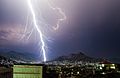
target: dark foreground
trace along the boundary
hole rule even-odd
[[[108,65],[100,65],[104,67],[99,67],[98,65],[98,67],[91,65],[29,65],[31,64],[27,65],[23,64],[25,65],[14,65],[10,67],[0,66],[0,78],[120,78],[120,73],[119,69],[120,71],[119,67],[115,66],[114,68],[114,64]]]

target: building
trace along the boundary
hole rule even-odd
[[[7,67],[0,65],[0,78],[13,78],[13,69],[11,67]]]
[[[20,65],[14,65],[13,68],[13,78],[43,78],[43,65],[35,64],[27,64],[29,65],[25,64],[20,64],[22,65],[18,64]]]

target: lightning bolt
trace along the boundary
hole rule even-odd
[[[66,17],[65,13],[61,10],[63,9],[57,7],[53,7],[53,3],[48,0],[47,1],[47,2],[50,8],[55,11],[59,11],[57,12],[61,14],[59,15],[62,15],[62,17],[58,19],[57,20],[56,26],[53,27],[54,30],[58,30],[60,26],[60,23],[68,18]]]
[[[51,8],[54,10],[58,10],[58,12],[64,17],[59,19],[58,18],[56,26],[52,28],[55,30],[58,30],[60,26],[60,23],[65,20],[66,20],[66,16],[62,10],[60,9],[62,8]]]
[[[26,17],[26,21],[27,19],[26,24],[24,29],[26,29],[22,32],[24,33],[22,37],[21,36],[21,41],[22,39],[29,40],[30,39],[34,31],[34,30],[38,30],[37,31],[39,35],[41,45],[41,49],[43,56],[43,60],[45,63],[47,59],[46,56],[46,47],[47,47],[45,43],[45,40],[44,39],[46,38],[42,31],[40,30],[42,30],[39,26],[39,22],[42,24],[40,25],[44,25],[47,30],[50,30],[49,27],[52,27],[53,30],[58,30],[60,28],[60,24],[65,20],[67,19],[66,15],[65,14],[62,10],[61,8],[53,6],[53,4],[51,0],[43,0],[46,1],[46,2],[50,9],[51,7],[51,10],[56,11],[61,17],[62,18],[58,18],[56,24],[53,26],[50,25],[44,22],[40,21],[38,22],[37,19],[34,7],[33,8],[32,0],[27,0],[27,2],[30,12],[32,16],[32,21],[34,22],[29,21],[29,12],[27,18]],[[42,17],[40,18],[43,20],[44,20]],[[50,41],[48,38],[46,39]],[[32,25],[33,22],[34,25]],[[30,28],[31,31],[29,31]],[[36,33],[35,34],[36,36]]]
[[[35,27],[39,34],[40,40],[42,44],[42,47],[41,47],[43,54],[44,62],[46,62],[46,54],[45,43],[43,37],[42,31],[40,29],[37,23],[36,18],[35,12],[31,2],[31,0],[27,0],[28,4],[29,7],[33,18],[33,22]]]

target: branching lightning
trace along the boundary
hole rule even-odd
[[[51,26],[51,25],[41,21],[41,19],[40,21],[36,19],[38,18],[36,17],[37,15],[36,16],[36,11],[32,3],[32,1],[35,1],[33,0],[27,0],[27,3],[30,11],[32,15],[32,19],[33,23],[32,21],[33,25],[32,26],[31,21],[29,25],[29,23],[30,19],[29,21],[30,17],[29,19],[29,13],[26,19],[27,20],[26,23],[24,30],[25,29],[23,32],[25,34],[20,38],[23,39],[29,40],[31,37],[34,31],[34,30],[38,30],[37,31],[39,35],[40,40],[39,40],[41,44],[41,50],[43,54],[43,60],[44,62],[47,61],[46,52],[46,47],[47,47],[45,43],[45,39],[48,39],[46,40],[50,41],[46,36],[46,35],[42,33],[44,32],[40,30],[44,30],[40,27],[43,26],[45,26],[47,30],[48,29],[50,28],[48,27],[52,27],[53,30],[58,30],[60,26],[60,25],[65,19],[66,21],[66,17],[67,18],[65,14],[62,10],[61,8],[55,7],[54,7],[52,2],[50,1],[52,0],[48,1],[50,0],[45,0],[45,1],[49,7],[52,11],[56,11],[59,15],[60,13],[61,18],[57,19],[57,21],[55,25],[53,26]],[[39,15],[41,18],[42,20],[43,18],[41,17],[43,16]],[[40,23],[39,25],[38,21],[40,22]],[[30,30],[31,31],[28,30],[29,28]],[[31,26],[33,27],[30,27]],[[35,34],[36,36],[36,33]]]
[[[43,39],[43,35],[40,29],[39,28],[38,24],[37,26],[36,16],[32,5],[31,0],[28,0],[28,4],[32,14],[33,18],[34,25],[39,34],[41,43],[42,43],[42,48],[44,60],[45,63],[46,60],[46,55],[45,44]]]
[[[58,13],[62,15],[62,18],[57,19],[57,23],[56,24],[53,28],[54,30],[58,30],[60,26],[60,23],[68,18],[66,17],[65,13],[61,10],[63,9],[57,7],[53,7],[51,4],[53,3],[48,0],[47,1],[47,2],[49,6],[52,10],[54,10],[58,11]]]
[[[54,30],[58,30],[60,26],[60,23],[65,20],[66,20],[66,17],[64,13],[61,9],[62,8],[51,8],[54,10],[58,9],[56,10],[58,10],[61,15],[62,13],[63,18],[58,19],[57,23],[55,27],[53,27]]]

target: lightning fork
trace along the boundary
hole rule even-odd
[[[46,62],[46,54],[45,43],[43,37],[42,31],[40,29],[37,23],[36,18],[35,12],[33,6],[31,2],[31,0],[26,0],[28,1],[28,5],[30,9],[33,19],[33,22],[35,27],[39,34],[41,43],[42,45],[41,49],[42,49],[43,54],[44,62]]]

